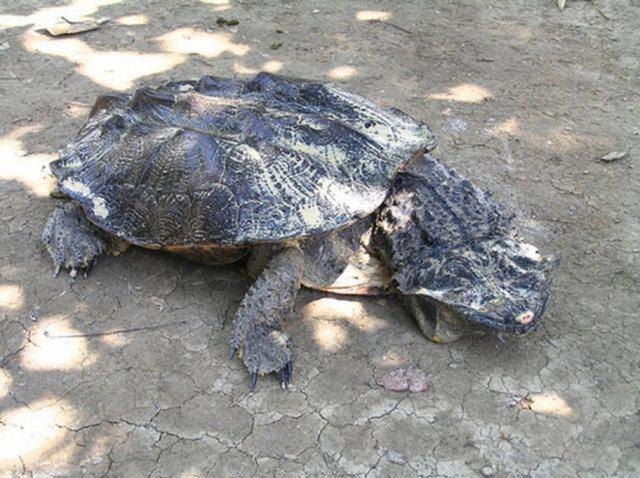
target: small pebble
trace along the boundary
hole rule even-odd
[[[489,466],[486,466],[482,468],[481,472],[483,476],[492,476],[494,473],[493,468]]]
[[[461,118],[455,117],[448,121],[443,128],[443,130],[450,133],[459,134],[465,132],[468,128],[468,123]]]
[[[613,151],[601,157],[600,159],[605,162],[610,162],[622,159],[627,155],[627,151]]]
[[[402,465],[406,464],[406,460],[403,458],[401,454],[393,450],[388,450],[385,455],[385,457],[388,462],[397,464]]]

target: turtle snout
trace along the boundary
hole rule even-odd
[[[513,316],[514,325],[528,326],[530,327],[523,328],[527,331],[537,328],[537,324],[545,311],[549,297],[548,291],[545,291],[535,299],[533,299],[528,303],[528,307],[517,315]]]
[[[528,310],[516,316],[515,321],[517,322],[524,325],[528,324],[534,320],[535,315],[533,311],[529,310]]]

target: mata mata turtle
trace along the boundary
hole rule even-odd
[[[248,256],[247,267],[255,279],[236,312],[230,355],[239,354],[250,373],[253,388],[259,375],[277,371],[283,387],[292,381],[292,363],[289,338],[281,329],[282,320],[290,315],[299,286],[346,294],[399,293],[424,333],[435,341],[453,340],[469,323],[502,331],[523,333],[537,327],[548,298],[545,262],[533,247],[514,238],[509,217],[485,193],[428,154],[437,143],[429,127],[396,109],[384,109],[370,101],[333,85],[261,73],[247,81],[206,76],[198,81],[173,81],[156,88],[140,88],[133,95],[112,94],[99,97],[78,136],[51,165],[59,192],[67,200],[49,216],[42,235],[57,272],[68,267],[73,281],[80,270],[87,274],[101,254],[121,252],[126,244],[167,251],[209,264],[229,263]]]

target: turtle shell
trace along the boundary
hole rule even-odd
[[[152,247],[212,244],[224,246],[286,240],[332,231],[372,213],[382,202],[397,171],[416,154],[434,148],[436,139],[428,127],[396,109],[383,109],[371,101],[332,85],[261,73],[246,81],[205,76],[201,80],[170,82],[156,88],[141,88],[132,95],[116,94],[99,97],[77,139],[61,151],[60,159],[50,164],[61,190],[80,203],[91,221],[104,230],[134,244]]]

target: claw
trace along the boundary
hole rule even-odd
[[[86,279],[88,275],[91,271],[96,261],[92,260],[90,261],[89,261],[84,271],[84,276]]]
[[[287,387],[288,383],[287,371],[286,367],[284,367],[280,369],[279,374],[280,381],[280,385],[283,390],[285,390],[289,387]]]
[[[77,276],[78,272],[78,269],[74,267],[74,268],[71,269],[69,276],[69,282],[70,284],[74,284],[76,281]]]
[[[229,360],[233,359],[235,356],[238,350],[238,347],[234,345],[232,345],[231,348],[229,355]]]
[[[58,277],[61,271],[61,265],[57,265],[55,268],[53,275],[53,277]]]
[[[250,388],[252,392],[255,391],[258,375],[258,374],[254,372],[254,373],[251,374],[251,383]]]

